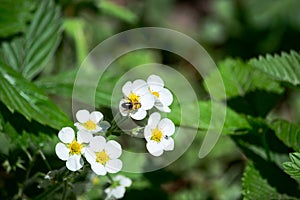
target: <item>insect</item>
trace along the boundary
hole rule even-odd
[[[136,110],[140,108],[141,107],[141,103],[137,102],[125,102],[121,104],[122,107],[129,110]]]
[[[168,137],[170,136],[166,135],[163,137],[167,140],[170,138]]]

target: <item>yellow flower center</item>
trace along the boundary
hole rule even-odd
[[[137,95],[133,93],[130,93],[128,97],[128,102],[132,103],[133,106],[132,107],[133,110],[137,110],[137,109],[141,108],[140,97]]]
[[[154,91],[150,92],[156,97],[159,98],[159,93]]]
[[[88,130],[95,130],[97,125],[91,120],[89,120],[82,125]]]
[[[97,152],[96,155],[96,161],[102,164],[104,164],[111,159],[109,158],[108,154],[104,151],[100,151],[102,152]]]
[[[157,128],[153,129],[152,130],[152,135],[150,139],[157,142],[160,142],[163,136],[163,133]]]
[[[82,145],[76,141],[74,141],[68,145],[68,147],[70,151],[71,154],[79,154],[81,153]]]

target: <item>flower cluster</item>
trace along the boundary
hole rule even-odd
[[[70,127],[66,127],[62,128],[58,134],[60,141],[56,146],[55,150],[58,157],[62,160],[66,161],[66,166],[69,170],[73,171],[77,171],[83,167],[84,163],[83,156],[91,166],[91,169],[98,175],[106,175],[107,172],[112,173],[116,173],[120,171],[122,167],[122,161],[118,158],[122,155],[122,150],[121,145],[117,142],[113,140],[108,141],[102,136],[95,134],[100,132],[104,129],[100,126],[100,122],[103,118],[103,114],[97,111],[90,113],[86,110],[81,110],[76,113],[76,117],[78,121],[74,124],[78,129],[77,133],[77,137],[75,137],[75,131]]]
[[[135,120],[140,120],[144,119],[147,115],[147,111],[155,107],[158,111],[165,112],[169,112],[171,111],[169,107],[173,101],[173,96],[171,92],[164,87],[164,82],[159,76],[155,75],[150,75],[146,81],[139,79],[132,82],[130,81],[126,82],[122,89],[123,94],[124,98],[120,100],[119,107],[120,113],[124,116],[129,116]],[[148,120],[148,124],[144,127],[144,136],[147,142],[146,146],[149,153],[154,156],[158,156],[162,155],[164,150],[166,151],[170,151],[174,149],[174,140],[170,136],[174,135],[175,130],[175,126],[171,120],[166,118],[162,119],[159,112],[155,112],[150,115]]]

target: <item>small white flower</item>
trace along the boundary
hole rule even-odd
[[[150,115],[148,122],[144,130],[144,136],[147,142],[146,147],[150,154],[155,155],[153,156],[158,156],[162,155],[164,150],[166,151],[170,151],[174,149],[174,140],[170,136],[174,134],[175,130],[175,126],[173,122],[170,119],[166,118],[160,120],[161,118],[160,113],[156,112]]]
[[[169,107],[173,101],[173,96],[171,92],[168,89],[164,88],[164,82],[159,76],[155,75],[150,75],[147,80],[147,83],[150,91],[154,97],[155,98],[155,102],[154,106],[159,110],[163,112],[169,112],[171,111]]]
[[[131,179],[130,179],[126,177],[121,175],[116,175],[118,176],[113,177],[113,182],[110,187],[109,187],[105,189],[105,193],[107,194],[107,199],[111,198],[115,198],[118,199],[123,198],[126,190],[125,187],[129,187],[132,183]]]
[[[147,110],[151,109],[154,105],[154,101],[155,101],[153,97],[150,93],[148,89],[147,83],[144,81],[139,79],[132,82],[129,81],[125,83],[125,84],[122,88],[123,96],[124,94],[124,99],[121,100],[119,106],[120,113],[124,116],[130,115],[129,116],[136,120],[141,120],[145,118],[147,114],[146,110]]]
[[[102,129],[99,124],[102,119],[103,119],[103,115],[101,112],[95,111],[91,113],[89,111],[85,110],[79,110],[76,114],[76,119],[79,121],[74,124],[78,129],[79,130],[85,130],[91,133],[96,133],[102,131]]]
[[[55,150],[58,157],[62,160],[66,161],[66,166],[69,170],[74,171],[76,171],[82,168],[84,163],[82,158],[80,157],[85,153],[86,147],[85,148],[87,142],[88,143],[91,139],[92,135],[84,131],[78,131],[77,136],[77,141],[75,138],[75,133],[73,129],[69,127],[63,127],[58,134],[58,136],[61,141],[56,145]]]
[[[101,136],[94,136],[90,141],[90,143],[86,151],[85,156],[87,160],[91,165],[92,170],[98,175],[106,175],[107,172],[111,173],[115,173],[121,170],[122,166],[122,162],[119,158],[122,153],[122,149],[120,144],[118,142],[111,140],[106,142],[105,138]]]

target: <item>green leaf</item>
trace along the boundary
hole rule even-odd
[[[280,55],[275,54],[274,56],[268,54],[264,57],[260,55],[258,59],[252,59],[248,62],[258,69],[269,75],[272,78],[277,80],[286,82],[290,83],[294,85],[299,85],[300,83],[300,54],[292,50],[289,54],[284,52]]]
[[[295,151],[299,151],[300,149],[300,127],[296,125],[283,120],[276,120],[271,124],[272,128],[275,132],[277,137],[286,145],[289,147],[293,148]]]
[[[56,105],[51,102],[47,96],[42,93],[42,91],[23,77],[17,72],[12,69],[8,66],[0,62],[0,92],[1,94],[0,99],[8,108],[12,112],[17,111],[23,115],[29,120],[35,120],[40,123],[51,127],[57,129],[67,126],[72,124],[68,117],[57,108]]]
[[[265,199],[296,199],[298,198],[291,197],[284,194],[281,194],[277,192],[275,188],[269,185],[268,181],[264,178],[262,176],[252,163],[248,163],[243,175],[242,182],[243,189],[242,194],[243,192],[244,199],[250,200]]]
[[[266,75],[262,73],[249,64],[245,63],[238,59],[234,60],[235,59],[227,59],[222,62],[219,65],[218,71],[211,73],[205,80],[205,84],[210,86],[214,88],[214,90],[218,91],[218,90],[222,91],[221,85],[216,81],[219,73],[220,73],[223,80],[224,85],[226,93],[226,97],[227,99],[238,96],[245,96],[246,93],[257,90],[263,90],[269,92],[281,94],[284,90],[278,83],[274,81]],[[222,100],[222,96],[217,96],[216,94],[215,98],[221,100]],[[218,92],[214,93],[218,94]]]
[[[26,23],[30,20],[31,16],[32,4],[34,2],[27,0],[17,0],[13,1],[9,0],[2,0],[0,4],[0,37],[7,37],[17,33],[24,32],[26,28]]]
[[[198,107],[200,112],[199,121],[199,127],[192,127],[206,130],[210,129],[213,130],[220,126],[223,126],[223,133],[229,134],[233,134],[236,131],[242,131],[251,128],[248,122],[244,116],[240,115],[229,108],[224,105],[220,103],[214,103],[216,107],[214,108],[217,110],[221,110],[219,111],[226,109],[226,116],[224,124],[219,124],[219,122],[223,120],[218,120],[211,124],[212,120],[212,102],[210,101],[199,101],[198,103]],[[191,123],[187,120],[189,119],[181,119],[181,112],[182,112],[179,104],[173,104],[171,108],[172,112],[167,116],[177,125],[186,126],[191,126]],[[195,112],[195,107],[191,104],[186,103],[184,112]],[[217,117],[219,116],[215,116],[213,117]]]
[[[101,11],[105,14],[107,14],[113,16],[122,20],[128,23],[132,24],[136,22],[137,20],[137,16],[132,12],[124,7],[121,6],[109,1],[101,0],[99,4],[99,7]]]
[[[49,60],[58,44],[60,37],[60,31],[61,21],[59,12],[59,8],[55,5],[53,1],[40,1],[34,14],[30,25],[26,28],[24,37],[18,38],[9,43],[4,43],[2,47],[3,52],[5,55],[4,61],[15,69],[21,71],[24,77],[30,80],[36,76],[40,72],[44,69],[45,65]]]
[[[285,170],[285,172],[295,179],[296,179],[300,180],[300,153],[298,152],[294,152],[296,153],[291,153],[289,154],[291,162],[287,162],[283,163],[283,166]]]

